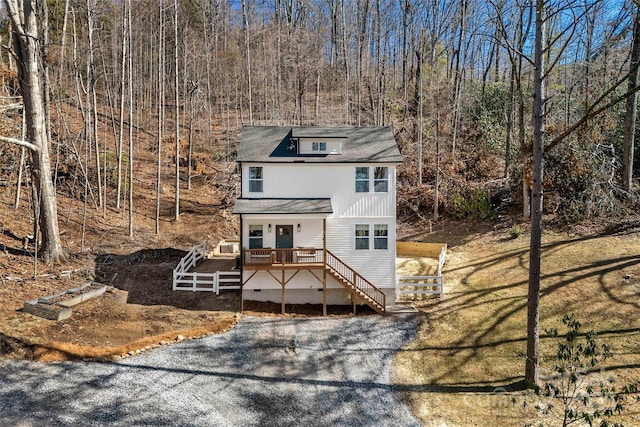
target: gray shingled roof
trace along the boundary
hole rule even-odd
[[[294,199],[273,198],[269,199],[237,199],[232,214],[327,214],[333,213],[330,199],[326,198],[308,199]]]
[[[299,162],[322,163],[362,163],[366,162],[381,163],[400,163],[403,161],[390,127],[285,127],[267,126],[244,126],[242,132],[242,136],[237,153],[237,162],[271,162],[280,163]],[[342,154],[310,155],[299,155],[291,141],[291,135],[318,137],[325,134],[327,138],[346,137],[343,143]]]

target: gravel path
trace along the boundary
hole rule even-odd
[[[391,386],[390,371],[393,353],[415,335],[415,318],[410,315],[396,315],[330,319],[282,319],[246,317],[228,333],[159,348],[115,363],[63,363],[45,364],[5,361],[0,363],[0,425],[19,426],[167,426],[409,426],[420,425],[401,402]]]

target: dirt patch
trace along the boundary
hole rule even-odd
[[[220,192],[214,183],[220,180],[217,172],[195,179],[191,190],[181,189],[181,201],[185,208],[178,221],[171,221],[172,193],[164,191],[160,209],[168,214],[160,221],[160,233],[155,233],[155,195],[151,186],[145,188],[144,176],[155,169],[151,158],[145,159],[144,152],[138,162],[140,183],[134,198],[134,238],[128,237],[128,216],[126,211],[114,208],[111,202],[106,210],[97,207],[97,199],[91,198],[86,206],[72,195],[78,194],[73,182],[62,183],[58,190],[58,212],[62,243],[69,256],[66,264],[47,266],[37,260],[34,242],[24,238],[33,234],[33,221],[29,201],[30,190],[23,188],[20,208],[14,209],[15,186],[0,187],[0,291],[0,358],[28,359],[45,361],[56,360],[113,358],[143,350],[151,346],[228,330],[238,319],[239,293],[230,291],[217,296],[210,293],[172,292],[172,270],[192,246],[203,241],[212,249],[220,239],[237,237],[237,218],[229,213],[230,204],[221,202]],[[59,322],[40,318],[22,311],[25,301],[46,297],[83,285],[89,281],[111,286],[111,291],[93,300],[76,305],[70,318]],[[206,268],[227,269],[234,260],[226,260]],[[108,187],[108,200],[114,200],[114,187]]]
[[[171,248],[140,250],[130,254],[120,255],[112,253],[99,255],[95,260],[95,267],[96,281],[110,285],[116,288],[127,292],[127,303],[142,305],[163,305],[188,310],[218,310],[234,312],[239,310],[239,292],[223,292],[218,296],[210,292],[204,292],[172,291],[172,271],[187,252]],[[197,266],[194,270],[202,272],[227,271],[235,266],[235,259],[210,259]]]
[[[87,267],[86,272],[95,276],[95,282],[110,285],[110,290],[102,296],[75,306],[71,318],[59,322],[43,319],[23,312],[20,308],[26,298],[31,299],[58,292],[63,287],[73,287],[73,283],[80,280],[78,272],[65,279],[59,274],[50,274],[37,280],[16,280],[0,291],[5,304],[0,313],[0,352],[4,357],[32,359],[42,361],[81,359],[102,359],[124,356],[147,349],[153,346],[224,331],[230,328],[238,319],[239,292],[223,292],[218,296],[212,293],[172,291],[172,271],[186,251],[168,248],[141,250],[128,254],[103,254],[95,257],[93,271]],[[233,260],[222,260],[218,262],[211,260],[205,268],[212,269],[226,269]],[[25,258],[12,259],[14,265]]]

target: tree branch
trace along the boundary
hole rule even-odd
[[[0,142],[4,142],[18,145],[30,149],[31,151],[38,152],[40,151],[39,147],[29,142],[19,139],[8,137],[0,136]]]
[[[640,86],[636,86],[636,87],[617,98],[599,108],[594,110],[591,108],[583,117],[552,140],[545,150],[545,151],[549,151],[561,142],[574,131],[581,126],[594,117],[607,110],[624,100],[634,93],[638,92],[640,90]],[[598,104],[595,102],[592,107]],[[620,83],[627,79],[625,78]],[[608,94],[610,91],[607,91]]]

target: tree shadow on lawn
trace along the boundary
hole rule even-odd
[[[520,279],[521,271],[516,281],[508,282],[508,278],[497,277],[491,270],[514,258],[513,264],[525,270],[525,278],[528,270],[528,247],[490,255],[471,263],[458,266],[446,266],[444,273],[445,281],[445,300],[432,300],[420,308],[427,329],[417,345],[401,351],[423,352],[423,358],[437,360],[433,363],[438,366],[428,380],[427,389],[434,392],[468,392],[467,382],[450,380],[454,378],[469,378],[477,392],[491,392],[497,388],[517,389],[522,386],[516,376],[503,374],[513,371],[515,364],[518,371],[524,373],[526,335],[526,319],[528,279]],[[620,290],[611,285],[605,278],[609,274],[626,269],[636,267],[640,264],[640,255],[626,255],[613,258],[595,260],[579,266],[561,269],[541,275],[541,329],[548,319],[560,318],[562,314],[572,312],[585,313],[585,304],[597,303],[603,305],[609,310],[617,310],[624,305],[636,311],[640,306],[637,301],[637,294],[620,296]],[[548,243],[543,248],[543,258],[558,257],[558,252],[572,245],[591,240],[600,235]],[[587,317],[583,321],[595,323],[596,332],[630,334],[637,328],[604,329],[596,318],[608,316],[596,311],[591,318]],[[458,273],[459,283],[450,293],[446,291],[447,274]],[[493,366],[502,360],[509,360],[512,365],[511,370]],[[453,326],[453,332],[449,335],[437,329]],[[493,363],[488,369],[482,369],[483,364]],[[554,322],[546,327],[558,326]],[[486,277],[475,276],[482,272]],[[598,301],[590,299],[594,294]],[[541,333],[543,339],[548,337]]]

